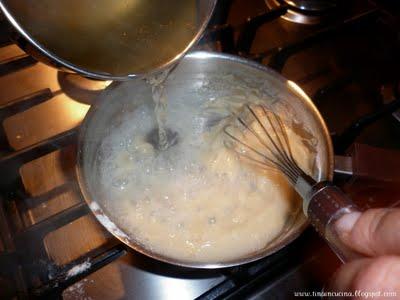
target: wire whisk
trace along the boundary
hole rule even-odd
[[[247,104],[240,113],[236,115],[234,121],[223,129],[229,139],[225,141],[225,145],[243,157],[265,168],[275,168],[282,172],[303,199],[303,211],[320,234],[324,237],[341,260],[346,261],[359,257],[359,254],[355,253],[343,243],[338,237],[335,221],[344,215],[358,210],[354,204],[343,192],[328,181],[317,182],[303,171],[295,159],[291,147],[289,136],[284,123],[280,117],[265,106],[260,104]]]
[[[300,168],[293,155],[288,135],[286,130],[285,125],[280,117],[265,106],[260,104],[246,104],[242,112],[236,116],[236,121],[228,125],[223,129],[225,133],[230,139],[225,141],[225,145],[243,157],[255,163],[264,167],[271,167],[279,170],[284,173],[289,180],[294,186],[297,182],[299,177],[307,176],[304,171]]]

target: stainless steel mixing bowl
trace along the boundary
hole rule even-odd
[[[111,80],[124,80],[150,73],[156,73],[176,63],[202,35],[212,14],[217,0],[77,0],[43,0],[31,1],[9,0],[0,0],[0,9],[8,20],[11,28],[11,36],[21,48],[40,61],[65,71],[74,72],[91,78]]]

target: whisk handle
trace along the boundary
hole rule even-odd
[[[355,252],[343,243],[339,237],[335,225],[336,221],[346,214],[358,211],[356,206],[340,189],[328,182],[319,182],[313,187],[309,197],[309,204],[307,210],[308,217],[311,223],[320,234],[325,238],[332,249],[343,263],[344,262],[357,258],[362,257],[361,254]]]

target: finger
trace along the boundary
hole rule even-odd
[[[400,209],[380,208],[382,209],[371,209],[361,213],[356,212],[348,214],[339,219],[335,224],[340,238],[345,244],[356,251],[369,256],[388,255],[400,255]]]
[[[353,295],[357,296],[356,291],[375,293],[375,295],[380,292],[382,297],[384,292],[389,292],[398,297],[400,296],[400,258],[395,256],[384,256],[377,258],[371,258],[355,260],[342,266],[335,274],[327,290],[330,291],[353,292]],[[394,296],[393,299],[397,299]]]
[[[362,259],[358,259],[345,264],[338,269],[333,276],[327,288],[328,291],[351,291],[353,284],[353,279],[357,277],[359,273],[369,265],[373,259],[371,258],[364,258]]]

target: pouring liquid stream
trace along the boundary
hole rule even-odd
[[[158,149],[162,151],[167,149],[175,142],[174,138],[169,139],[167,130],[166,125],[166,118],[167,98],[165,94],[165,83],[174,67],[172,67],[164,71],[160,74],[155,75],[148,78],[145,80],[151,85],[152,95],[153,101],[155,105],[154,111],[157,123],[158,139],[156,139],[157,145],[155,145]]]

